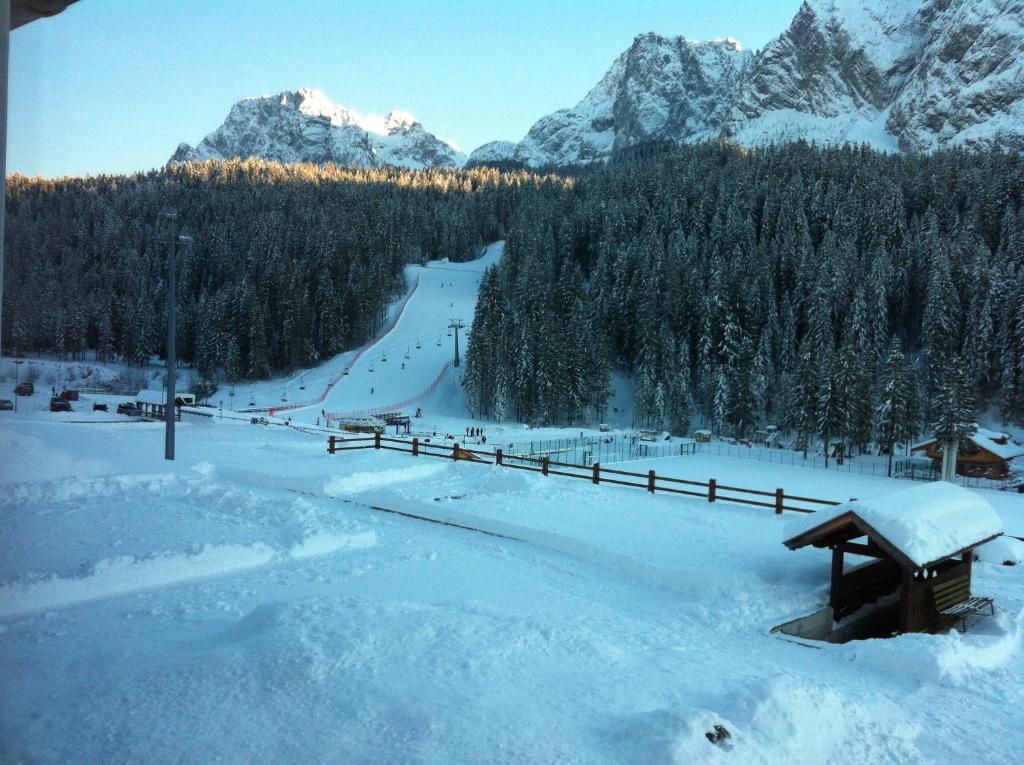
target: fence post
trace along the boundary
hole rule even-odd
[[[655,491],[655,481],[656,479],[655,470],[651,469],[648,473],[648,491],[653,494]]]
[[[708,488],[708,499],[709,503],[715,502],[716,498],[716,492],[717,486],[715,478],[710,478]]]
[[[381,447],[381,436],[379,432],[375,432],[374,437],[374,448],[379,450]]]
[[[495,460],[496,458],[495,465],[503,465],[503,450],[500,448],[498,448],[495,453]]]
[[[412,443],[412,456],[419,456],[419,441],[417,437],[414,437]]]
[[[452,459],[456,461],[459,459],[460,446],[457,442],[453,444],[453,448]]]
[[[546,477],[549,473],[549,458],[546,454],[542,459],[542,474]]]
[[[328,452],[330,454],[336,454],[336,436],[332,435],[330,437],[329,435]]]
[[[600,462],[594,462],[592,468],[592,472],[593,474],[592,479],[592,483],[596,485],[600,483]]]
[[[777,487],[775,494],[775,514],[780,515],[783,513],[784,498],[784,494],[783,489]]]

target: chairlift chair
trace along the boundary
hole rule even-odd
[[[409,359],[410,357],[410,348],[407,347],[407,350],[404,357],[405,359]]]
[[[416,344],[416,348],[419,349],[421,349],[421,344],[419,338],[417,338]]]

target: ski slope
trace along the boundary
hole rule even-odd
[[[462,263],[432,261],[425,266],[408,266],[406,272],[409,290],[405,298],[392,305],[388,322],[379,336],[363,347],[334,357],[314,368],[300,371],[285,380],[275,380],[242,387],[235,392],[234,409],[268,409],[270,414],[290,418],[295,422],[314,423],[325,411],[340,414],[399,409],[431,392],[431,387],[447,374],[454,357],[454,337],[450,336],[448,326],[454,318],[467,326],[460,333],[460,356],[465,357],[466,333],[472,322],[480,279],[485,269],[500,260],[504,243],[490,244],[478,259]]]

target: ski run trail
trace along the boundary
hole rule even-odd
[[[1005,536],[979,550],[972,590],[995,599],[997,613],[966,632],[833,644],[783,639],[771,627],[816,610],[828,597],[830,551],[783,547],[786,519],[764,509],[663,495],[481,465],[372,450],[327,455],[320,411],[359,411],[419,397],[445,369],[438,386],[417,401],[425,416],[415,427],[461,434],[476,425],[503,442],[580,433],[474,421],[466,416],[446,327],[451,318],[470,323],[478,277],[501,253],[492,245],[480,261],[409,269],[411,298],[395,302],[393,328],[353,359],[355,351],[288,379],[238,387],[236,408],[316,398],[341,375],[322,404],[276,415],[303,427],[251,426],[248,414],[182,418],[175,462],[163,461],[163,426],[88,411],[93,400],[115,404],[120,398],[83,395],[72,416],[47,412],[48,390],[19,400],[19,412],[0,412],[0,763],[887,763],[1020,763],[1024,736],[1024,543]],[[626,468],[663,474],[839,500],[905,489],[905,481],[699,454],[627,463]],[[983,490],[1009,531],[1024,536],[1024,496]],[[719,724],[731,737],[713,745],[706,736]],[[0,397],[11,398],[13,379],[0,383]]]

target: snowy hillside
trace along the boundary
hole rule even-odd
[[[393,111],[385,117],[371,115],[364,117],[342,106],[331,103],[323,93],[312,89],[302,88],[297,91],[243,100],[234,105],[224,123],[195,146],[180,144],[170,161],[197,161],[251,156],[283,162],[305,162],[371,166],[386,164],[415,168],[463,165],[466,157],[459,149],[428,132],[413,116],[405,112]]]
[[[639,35],[579,105],[540,118],[516,147],[513,158],[531,165],[583,163],[606,157],[613,151],[648,140],[665,140],[687,143],[721,135],[749,145],[781,140],[804,139],[827,143],[864,142],[884,150],[928,150],[957,145],[983,147],[994,144],[1013,150],[1024,149],[1024,1],[1013,0],[805,0],[787,30],[754,55],[731,40],[698,43],[651,34]]]

